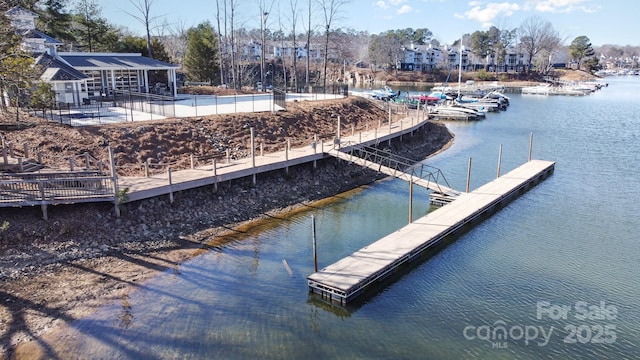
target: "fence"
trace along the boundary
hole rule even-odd
[[[278,88],[269,93],[224,96],[179,94],[176,98],[153,94],[119,90],[114,91],[110,94],[85,98],[79,92],[73,93],[63,93],[68,98],[82,99],[81,104],[77,105],[64,103],[57,103],[51,108],[42,110],[32,109],[25,109],[33,115],[49,120],[75,126],[102,124],[181,117],[193,117],[222,114],[249,112],[266,112],[286,110],[286,101],[298,100],[325,100],[348,96],[348,84],[333,84],[325,87],[319,86],[298,89],[298,93],[286,93]]]

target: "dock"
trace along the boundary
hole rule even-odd
[[[469,193],[461,193],[455,200],[398,230],[338,261],[312,274],[307,277],[310,293],[317,294],[324,299],[344,305],[352,301],[390,275],[396,270],[406,265],[447,238],[463,231],[463,227],[473,223],[483,216],[490,215],[553,173],[556,162],[541,160],[532,160]]]

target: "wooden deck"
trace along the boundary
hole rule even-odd
[[[554,171],[555,162],[539,160],[532,160],[469,193],[462,193],[452,202],[411,223],[399,230],[308,276],[309,291],[341,304],[345,304],[352,300],[376,283],[385,278],[396,269],[420,255],[427,249],[439,243],[445,238],[458,232],[466,225],[486,214],[490,214],[546,177]]]

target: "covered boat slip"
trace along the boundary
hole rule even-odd
[[[438,209],[373,243],[334,263],[308,276],[309,291],[320,295],[324,298],[344,304],[354,299],[366,289],[402,265],[422,254],[424,250],[439,243],[445,238],[461,230],[463,226],[486,214],[493,212],[498,205],[508,202],[533,185],[553,172],[555,162],[539,160],[532,160],[469,193],[463,193],[454,201]]]

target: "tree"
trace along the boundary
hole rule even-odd
[[[4,13],[13,5],[4,0],[0,0],[0,32],[0,94],[7,94],[14,99],[17,106],[19,102],[19,97],[29,91],[31,82],[38,76],[33,66],[33,58],[21,50],[20,46],[21,38],[15,34],[15,30],[11,25]],[[5,110],[8,105],[6,96],[0,96],[1,100],[1,108]]]
[[[310,66],[311,44],[311,38],[313,30],[312,22],[313,6],[316,0],[307,0],[307,15],[306,38],[305,46],[306,50],[306,63],[305,82],[305,86],[309,88],[310,82]]]
[[[328,56],[329,44],[330,32],[331,26],[333,22],[337,17],[339,13],[341,8],[349,2],[348,0],[317,0],[323,14],[325,29],[324,56],[323,86],[326,88],[327,69]]]
[[[532,68],[533,60],[543,48],[543,44],[555,33],[550,22],[542,20],[541,18],[533,16],[527,19],[522,23],[519,29],[520,39],[522,48],[527,54],[527,73]]]
[[[38,11],[39,16],[38,21],[38,28],[48,35],[49,35],[58,40],[72,42],[75,40],[72,30],[72,15],[65,11],[67,0],[45,0],[42,5],[42,9]]]
[[[120,53],[139,53],[146,57],[149,57],[146,40],[145,38],[137,36],[128,35],[123,37],[112,50],[112,51]],[[153,38],[151,44],[153,53],[156,54],[156,60],[167,62],[172,62],[165,48],[165,44],[157,38]]]
[[[369,47],[369,58],[372,63],[387,69],[397,69],[396,65],[403,55],[405,51],[403,47],[406,39],[403,38],[400,32],[391,30],[378,35],[373,35]]]
[[[297,72],[297,61],[298,55],[297,57],[296,27],[298,20],[298,13],[299,15],[298,6],[298,0],[290,0],[291,18],[290,18],[292,26],[291,28],[292,40],[294,51],[292,62],[293,62],[293,76],[292,74],[293,85],[297,92],[298,87]]]
[[[270,2],[266,0],[257,0],[257,3],[260,16],[260,22],[261,41],[260,70],[261,86],[261,91],[266,91],[266,73],[265,64],[266,38],[265,33],[267,28],[266,26],[266,22],[273,6],[274,1],[272,0]]]
[[[187,33],[187,50],[185,56],[184,65],[188,78],[193,81],[206,81],[213,84],[218,75],[217,50],[217,38],[214,30],[210,22],[206,21],[199,24],[197,27],[189,29]]]
[[[78,0],[74,19],[78,26],[76,30],[76,38],[79,42],[80,47],[88,49],[89,52],[98,51],[110,51],[117,46],[120,36],[119,31],[109,24],[107,20],[101,17],[101,9],[96,0]]]
[[[471,52],[482,60],[486,69],[487,63],[487,58],[492,50],[492,45],[490,37],[488,31],[476,31],[471,34],[470,40],[471,44]]]
[[[55,104],[55,93],[53,89],[51,84],[40,81],[37,84],[34,91],[31,95],[30,104],[31,107],[42,110],[43,114],[43,118],[47,109],[53,108]]]
[[[587,58],[594,56],[595,54],[594,50],[590,41],[587,36],[579,36],[574,39],[569,47],[571,57],[577,64],[577,69],[580,70],[582,62]]]
[[[129,0],[131,4],[135,7],[139,14],[135,14],[124,11],[129,15],[135,19],[142,24],[145,28],[146,41],[147,51],[147,56],[150,58],[154,58],[151,36],[152,22],[159,17],[152,17],[150,14],[152,5],[154,4],[155,0]]]

